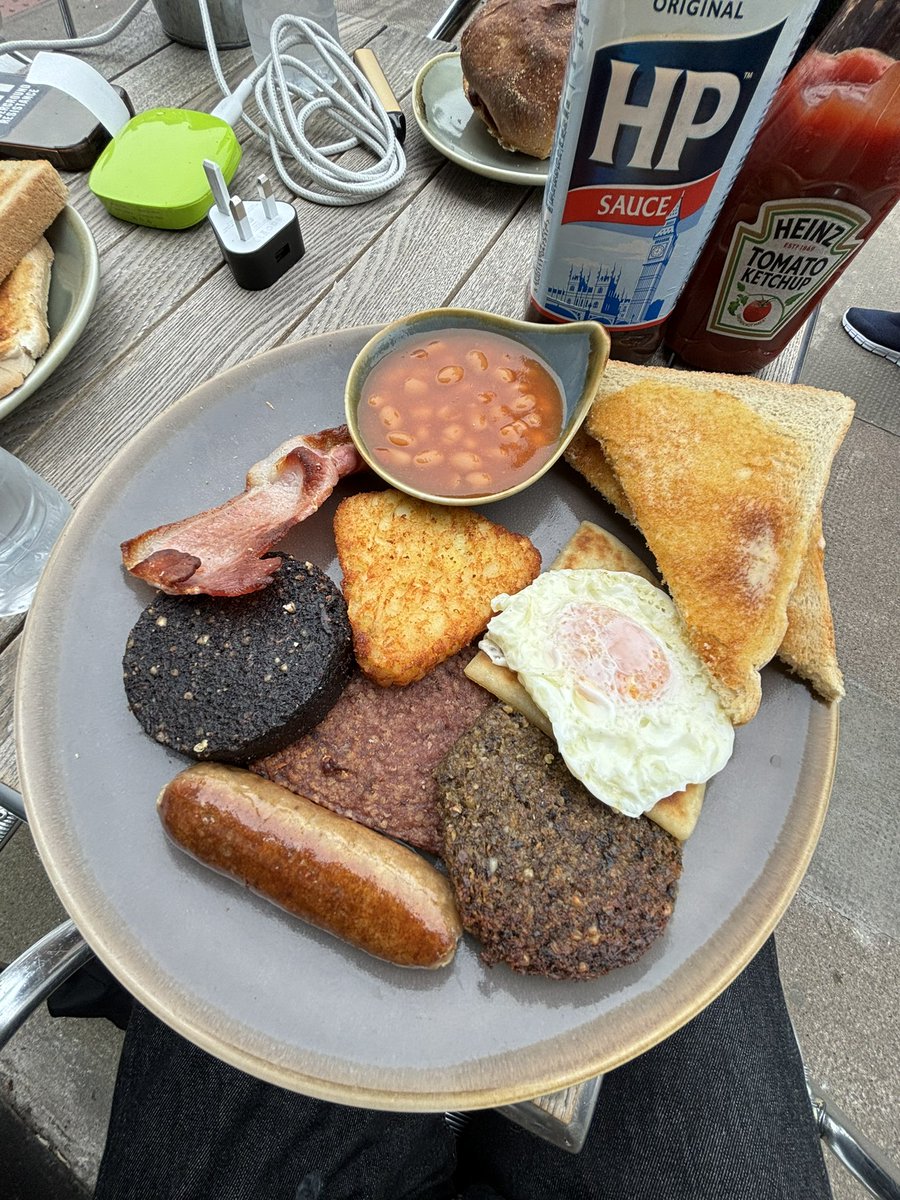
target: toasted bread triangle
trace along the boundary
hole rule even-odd
[[[824,543],[821,514],[817,514],[797,584],[788,601],[786,631],[778,650],[779,659],[812,685],[816,692],[827,701],[839,701],[844,695],[843,677],[837,659],[834,628],[824,567]],[[602,445],[582,428],[566,451],[566,459],[624,518],[637,525],[633,510],[617,478],[604,457]]]
[[[37,243],[20,261],[0,284],[0,399],[21,384],[50,345],[47,312],[53,250],[45,238],[40,237]]]
[[[66,204],[67,189],[58,173],[47,160],[4,160],[0,163],[0,281],[6,278],[20,260],[36,243]]]
[[[644,534],[685,624],[690,642],[707,667],[724,706],[736,725],[753,718],[761,697],[759,669],[775,655],[786,633],[788,604],[804,567],[834,455],[853,416],[853,402],[841,394],[756,379],[610,364],[586,424],[587,433],[599,442],[618,489],[613,490]]]

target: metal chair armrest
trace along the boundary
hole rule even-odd
[[[0,851],[5,846],[22,822],[15,815],[4,808],[0,806]]]
[[[847,1170],[859,1180],[870,1193],[881,1200],[900,1200],[900,1171],[875,1144],[866,1137],[834,1103],[815,1081],[808,1079],[807,1084],[820,1137]]]
[[[60,983],[91,958],[92,952],[71,920],[66,920],[39,940],[0,973],[0,1050],[36,1007],[51,994]]]
[[[6,811],[8,815],[23,823],[27,821],[23,798],[21,794],[0,780],[0,811]]]

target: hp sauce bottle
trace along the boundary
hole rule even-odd
[[[543,205],[541,228],[531,285],[531,315],[550,322],[595,319],[609,328],[614,356],[638,362],[653,353],[662,340],[663,328],[815,8],[817,0],[579,0]]]

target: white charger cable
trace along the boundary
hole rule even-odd
[[[406,158],[392,125],[372,86],[333,37],[314,21],[286,14],[275,19],[270,34],[271,53],[232,94],[224,77],[218,57],[206,0],[198,0],[212,68],[226,101],[215,110],[220,116],[232,95],[242,99],[251,86],[266,128],[262,128],[243,112],[242,119],[256,135],[267,142],[279,179],[295,194],[313,202],[335,206],[347,206],[373,199],[394,188],[406,174]],[[331,120],[348,134],[338,140],[316,145],[306,127],[316,116]],[[376,161],[362,168],[352,168],[334,160],[357,146],[369,152]],[[311,45],[321,63],[320,72],[290,51],[302,45]],[[299,182],[288,169],[289,159],[302,170],[315,186]]]
[[[347,206],[377,198],[399,184],[406,173],[406,158],[393,127],[370,82],[327,31],[313,21],[285,14],[275,20],[271,32],[271,52],[268,58],[232,92],[221,69],[206,0],[197,0],[213,71],[225,98],[213,112],[231,124],[242,118],[256,136],[267,142],[277,173],[286,187],[300,197],[322,205]],[[20,40],[0,45],[1,51],[88,50],[111,41],[137,16],[148,0],[136,0],[106,31],[73,39]],[[315,116],[320,127],[324,118],[333,121],[347,136],[318,145],[306,131]],[[289,52],[300,45],[312,45],[330,78],[321,77],[309,64]],[[359,146],[375,160],[368,166],[353,169],[334,159]],[[252,91],[264,123],[261,127],[242,110]],[[290,174],[288,161],[309,177],[309,183],[301,183]],[[294,80],[305,77],[310,87],[299,86]]]
[[[5,42],[0,41],[0,53],[11,53],[33,51],[65,51],[93,49],[107,43],[115,38],[127,25],[131,23],[146,5],[149,0],[134,0],[127,10],[107,28],[95,34],[72,38],[46,39],[35,40],[31,39],[21,39]]]

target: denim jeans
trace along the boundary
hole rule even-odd
[[[439,1114],[396,1114],[338,1106],[278,1089],[235,1070],[192,1046],[136,1005],[126,1036],[95,1200],[454,1200],[707,1200],[827,1200],[831,1195],[804,1083],[802,1066],[780,987],[774,942],[771,938],[738,979],[699,1016],[652,1051],[606,1075],[584,1149],[574,1156],[532,1136],[493,1111],[476,1113],[457,1137]]]

